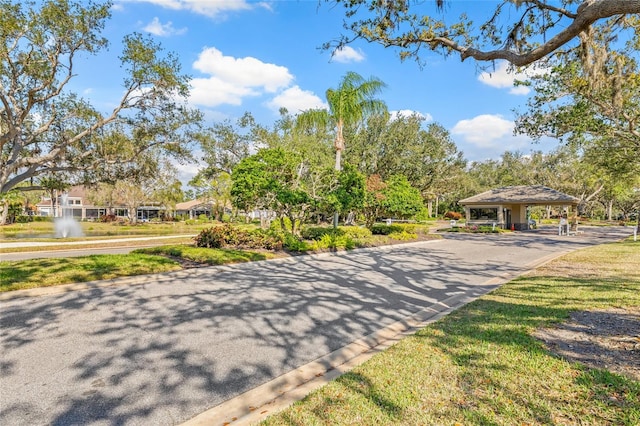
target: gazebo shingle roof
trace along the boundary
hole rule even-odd
[[[541,185],[535,185],[533,186],[512,186],[497,188],[459,201],[460,204],[508,203],[548,205],[546,204],[566,204],[577,205],[580,199]]]

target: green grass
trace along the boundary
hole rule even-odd
[[[603,308],[640,306],[640,243],[627,242],[603,245],[572,253],[506,285],[423,329],[310,395],[288,409],[266,420],[265,425],[344,425],[348,424],[405,425],[547,425],[556,424],[579,425],[640,425],[640,383],[624,376],[565,361],[551,354],[532,335],[533,330],[566,320],[571,311]]]
[[[220,265],[224,264],[263,260],[276,257],[273,253],[267,252],[258,252],[228,249],[220,249],[200,248],[192,246],[182,245],[169,245],[164,246],[136,249],[132,253],[140,253],[176,257],[200,263],[211,265]]]
[[[104,280],[119,277],[165,272],[175,270],[182,269],[180,262],[169,257],[180,258],[209,265],[217,265],[262,260],[276,256],[271,253],[262,253],[237,250],[196,248],[192,246],[180,245],[170,245],[138,249],[129,254],[109,255],[96,255],[66,258],[37,259],[18,261],[6,261],[0,262],[0,292],[98,280]]]
[[[0,292],[65,284],[109,279],[124,276],[128,276],[163,272],[181,269],[180,264],[176,261],[165,257],[142,254],[120,254],[116,255],[96,255],[68,258],[44,259],[38,259],[19,261],[6,261],[0,262]]]
[[[69,241],[68,239],[64,241],[56,240],[56,242],[63,242],[66,244],[54,245],[4,248],[0,248],[0,254],[5,253],[33,252],[48,251],[78,250],[79,249],[85,250],[95,248],[133,247],[134,246],[146,246],[151,243],[166,244],[193,244],[193,237],[188,236],[186,237],[174,237],[153,241],[148,240],[132,241],[113,241],[107,238],[102,238],[92,243],[85,243],[92,240],[86,238],[73,240]],[[67,243],[79,242],[77,244],[67,244]]]

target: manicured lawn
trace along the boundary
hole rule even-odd
[[[0,262],[0,291],[7,291],[40,287],[47,287],[56,285],[109,279],[119,277],[163,272],[181,269],[180,264],[176,261],[165,257],[142,254],[119,254],[117,255],[95,255],[80,257],[48,259],[38,259],[19,261],[7,261]]]
[[[640,243],[627,242],[603,245],[572,253],[506,285],[429,326],[308,396],[302,401],[265,421],[265,425],[350,425],[355,424],[402,425],[640,425],[640,382],[624,376],[566,361],[548,352],[531,334],[538,328],[565,321],[571,311],[640,306]]]
[[[276,256],[271,253],[261,253],[248,251],[221,249],[207,249],[184,245],[172,245],[149,248],[138,249],[129,254],[109,255],[95,255],[79,257],[42,259],[0,262],[0,292],[15,290],[108,279],[119,277],[165,272],[175,270],[182,269],[180,262],[169,257],[175,257],[210,265],[217,265],[262,260]]]
[[[227,249],[221,249],[201,248],[185,245],[169,245],[163,246],[137,249],[132,253],[139,253],[177,257],[199,263],[211,265],[220,265],[224,264],[263,260],[275,257],[275,254],[268,252],[261,252]]]

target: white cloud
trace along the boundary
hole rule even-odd
[[[269,9],[271,7],[265,2],[250,2],[246,0],[120,0],[124,2],[149,3],[168,9],[177,10],[184,10],[210,17],[218,17],[222,16],[227,12],[231,12],[247,10],[257,7],[261,7]]]
[[[526,80],[528,74],[524,72],[508,71],[509,66],[506,61],[501,61],[493,72],[483,72],[478,76],[478,80],[487,85],[497,88],[508,88],[510,94],[519,95],[525,95],[530,92],[530,88],[526,86],[515,86],[514,84],[515,80]]]
[[[173,161],[172,160],[172,164],[176,169],[178,175],[178,179],[182,182],[183,186],[188,186],[188,182],[197,174],[200,169],[205,168],[201,161],[197,160],[195,162],[191,162],[183,164]],[[194,156],[194,157],[198,158],[202,156],[202,154],[199,150]]]
[[[484,148],[490,148],[499,146],[503,141],[506,136],[513,133],[514,122],[505,119],[500,115],[490,115],[486,114],[477,116],[471,119],[463,120],[459,121],[451,130],[451,134],[461,136],[466,142]]]
[[[340,49],[334,51],[333,53],[332,60],[336,62],[343,63],[361,62],[365,59],[365,55],[360,49],[356,50],[349,46],[345,46]]]
[[[200,54],[197,61],[193,65],[194,68],[202,72],[219,78],[230,83],[247,87],[262,87],[269,92],[274,92],[281,88],[286,87],[290,84],[293,78],[286,67],[265,63],[253,57],[237,58],[230,56],[224,56],[221,51],[215,48],[205,48]]]
[[[300,87],[296,85],[285,90],[276,96],[269,102],[267,104],[268,107],[276,111],[283,107],[294,114],[310,109],[314,109],[321,108],[325,109],[329,107],[316,95],[313,92],[300,89]]]
[[[264,92],[272,93],[289,86],[294,79],[286,67],[265,63],[253,57],[237,58],[225,56],[217,48],[205,48],[194,63],[192,67],[210,77],[192,79],[191,101],[196,104],[210,107],[224,104],[241,105],[243,97],[260,95]]]
[[[215,77],[209,78],[193,78],[191,81],[190,101],[195,104],[210,107],[218,106],[223,104],[240,105],[244,97],[253,96],[258,96],[260,93],[248,87],[234,84]]]
[[[161,36],[180,35],[186,33],[187,29],[186,28],[176,29],[173,26],[172,22],[168,21],[166,24],[162,24],[158,18],[154,17],[152,21],[143,28],[143,30],[148,32],[157,36]]]
[[[390,111],[390,120],[395,120],[401,117],[407,118],[412,116],[415,114],[422,118],[425,122],[429,122],[433,121],[432,115],[428,113],[423,113],[416,111],[405,109],[406,110]]]

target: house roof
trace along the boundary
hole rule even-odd
[[[532,186],[512,186],[493,189],[482,193],[459,201],[463,205],[497,203],[512,204],[547,205],[559,204],[566,205],[576,205],[581,201],[577,198],[547,187],[540,185]]]
[[[209,207],[211,206],[211,203],[205,203],[203,200],[199,199],[196,199],[188,201],[185,202],[177,203],[175,207],[176,210],[189,210],[194,208],[195,207],[202,205]]]

